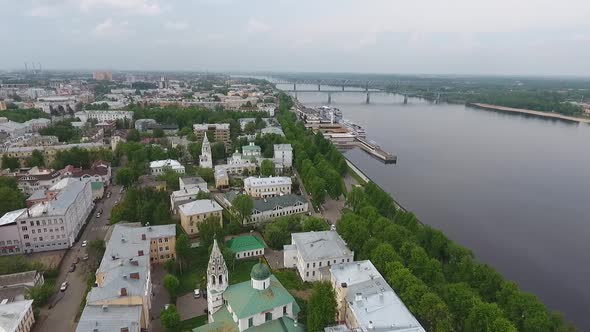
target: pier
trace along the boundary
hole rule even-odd
[[[362,138],[356,137],[357,146],[366,152],[388,164],[395,164],[397,161],[397,156],[383,150],[377,145],[373,143],[369,142]]]

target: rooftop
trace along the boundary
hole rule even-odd
[[[15,222],[18,217],[24,212],[28,209],[25,208],[8,212],[3,215],[0,219],[0,226],[3,226]]]
[[[197,194],[202,191],[207,192],[199,187],[189,187],[182,190],[179,190],[172,192],[171,196],[172,200],[174,200],[184,198],[187,196],[192,196]]]
[[[0,275],[0,287],[3,288],[14,286],[22,285],[23,284],[34,283],[38,272],[35,270],[30,271],[4,275]]]
[[[277,151],[292,151],[292,148],[291,144],[274,144],[274,150]]]
[[[88,184],[88,181],[84,180],[85,181],[71,178],[66,178],[61,180],[49,189],[51,191],[58,191],[57,195],[52,199],[46,202],[39,202],[28,209],[28,216],[35,217],[43,215],[63,215],[67,210],[78,198],[80,194]]]
[[[262,212],[269,211],[274,209],[278,207],[284,208],[285,207],[293,206],[298,203],[302,203],[302,204],[306,202],[305,198],[299,195],[291,194],[287,194],[287,195],[271,197],[264,199],[253,199],[253,209]]]
[[[245,235],[243,236],[239,236],[232,239],[226,242],[226,247],[233,251],[235,253],[265,248],[265,244],[258,237],[251,235]]]
[[[130,306],[109,306],[103,309],[102,306],[87,305],[84,309],[77,326],[76,332],[120,332],[122,328],[127,328],[129,332],[139,332],[140,330],[141,312],[142,308],[140,305]]]
[[[194,176],[184,176],[180,178],[186,187],[186,185],[194,185],[206,183],[206,182],[202,177]]]
[[[10,332],[17,331],[18,326],[20,321],[24,318],[27,312],[32,306],[33,300],[25,300],[4,304],[0,304],[0,331],[5,331]]]
[[[338,234],[336,231],[323,231],[315,232],[294,233],[292,235],[292,244],[295,245],[301,256],[304,261],[311,261],[322,260],[346,256],[353,256],[353,252],[349,249],[343,239]]]
[[[222,208],[216,201],[208,199],[204,199],[202,200],[198,200],[184,204],[179,206],[179,210],[185,215],[191,215],[207,213],[218,211],[222,211]]]
[[[228,123],[217,123],[211,124],[206,123],[202,124],[194,124],[193,126],[194,130],[201,131],[205,131],[211,129],[209,128],[213,128],[217,130],[229,130],[230,128],[230,124]]]
[[[167,159],[165,160],[159,160],[150,162],[150,168],[173,167],[181,167],[182,165],[177,160]]]
[[[291,185],[292,182],[290,177],[266,177],[262,178],[258,177],[249,177],[244,180],[244,186],[255,187],[275,186],[286,185]]]
[[[370,261],[369,260],[334,265],[329,269],[337,286],[346,283],[348,289],[346,299],[355,318],[362,331],[374,331],[369,329],[369,324],[373,326],[375,331],[386,332],[390,331],[415,332],[425,332],[425,330],[416,319]]]

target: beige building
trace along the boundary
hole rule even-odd
[[[9,303],[0,303],[0,331],[13,332],[28,332],[32,330],[32,327],[35,322],[32,306],[33,300],[25,300]]]
[[[141,234],[147,236],[150,240],[150,260],[152,264],[159,263],[163,263],[171,259],[175,259],[176,257],[175,247],[176,235],[176,230],[175,225],[171,224],[172,225],[152,226],[147,226],[147,232]]]
[[[24,167],[26,160],[31,157],[34,150],[38,150],[42,152],[44,157],[45,163],[48,165],[52,163],[55,159],[57,152],[70,149],[74,147],[77,147],[81,149],[94,150],[100,149],[106,147],[101,143],[79,143],[75,144],[56,145],[40,147],[35,146],[21,147],[11,147],[1,151],[0,158],[5,155],[9,157],[13,157],[18,159],[22,167]]]
[[[210,217],[218,217],[221,224],[223,224],[222,215],[223,208],[214,200],[206,199],[204,200],[197,200],[186,204],[180,205],[178,209],[182,226],[185,232],[189,235],[196,235],[198,232],[198,224]]]
[[[227,150],[231,148],[230,129],[230,123],[218,123],[216,124],[194,124],[193,127],[195,135],[198,141],[202,141],[207,133],[208,138],[215,142],[223,142],[225,145]]]

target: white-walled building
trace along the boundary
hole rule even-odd
[[[204,190],[199,187],[194,187],[186,188],[176,191],[172,192],[170,196],[171,210],[175,215],[178,211],[178,207],[183,204],[196,200],[199,193],[202,192],[209,193],[208,189],[204,189]]]
[[[201,189],[203,191],[208,191],[208,185],[206,181],[202,178],[197,176],[185,176],[179,178],[179,189],[182,190],[187,189],[191,189],[196,187]]]
[[[113,121],[120,120],[124,120],[133,121],[133,111],[109,110],[87,110],[85,111],[75,112],[75,117],[79,118],[81,122],[86,122],[90,119],[95,119],[99,122]]]
[[[296,268],[303,281],[316,281],[320,280],[327,275],[328,268],[336,264],[348,263],[354,261],[354,253],[349,249],[344,241],[336,231],[331,230],[329,231],[293,233],[291,244],[284,246],[284,268]]]
[[[150,162],[150,174],[156,176],[160,175],[164,173],[167,168],[178,173],[185,174],[185,167],[176,160],[168,159],[166,160],[159,160]]]
[[[291,144],[274,144],[274,154],[273,158],[275,163],[280,164],[285,168],[289,169],[292,167],[293,155],[293,150]]]
[[[9,303],[0,303],[0,331],[11,332],[28,332],[32,330],[32,327],[35,322],[32,306],[33,300],[25,300]]]
[[[261,157],[261,147],[254,144],[254,142],[250,142],[249,145],[243,146],[242,147],[242,153],[243,157],[252,160],[252,159],[256,159]]]
[[[301,332],[305,331],[305,327],[295,321],[300,309],[294,298],[271,272],[268,266],[262,263],[255,264],[250,273],[251,280],[229,286],[228,270],[223,256],[215,240],[207,269],[207,295],[209,324],[196,328],[193,332],[200,332],[222,330],[242,332],[246,330],[256,331],[258,327],[262,331],[280,331]]]
[[[330,266],[330,280],[335,291],[337,306],[337,322],[345,322],[341,325],[325,328],[326,332],[369,332],[373,331],[394,332],[422,332],[426,331],[407,308],[395,292],[370,261],[369,260],[334,265]]]
[[[244,188],[246,193],[252,197],[257,198],[264,198],[277,196],[282,195],[291,194],[291,188],[292,182],[290,177],[267,177],[263,178],[259,177],[249,177],[244,180]]]

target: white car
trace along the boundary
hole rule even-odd
[[[69,282],[65,281],[61,284],[60,291],[63,292],[67,289],[68,285],[68,283]]]
[[[194,289],[194,298],[200,298],[200,289]]]
[[[88,246],[87,245],[87,241],[85,240],[83,241],[81,246],[84,247]]]

